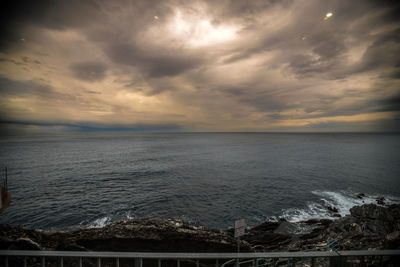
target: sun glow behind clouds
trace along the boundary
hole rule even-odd
[[[181,38],[184,38],[189,45],[194,46],[206,46],[228,41],[235,39],[236,35],[236,28],[231,25],[221,25],[223,24],[213,25],[208,18],[204,18],[198,15],[187,15],[178,10],[175,16],[172,20],[168,27],[171,34]]]
[[[329,12],[330,13],[327,13],[324,19],[325,20],[327,20],[333,16],[333,13]]]

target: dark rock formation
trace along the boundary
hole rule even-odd
[[[336,207],[332,206],[328,206],[326,207],[330,212],[337,213],[338,213],[338,209]]]
[[[365,197],[365,194],[364,193],[360,193],[355,196],[360,199],[361,199]]]
[[[242,238],[247,242],[253,246],[262,247],[266,250],[274,250],[278,249],[282,246],[291,242],[292,236],[288,232],[287,227],[290,227],[290,223],[286,221],[281,221],[279,222],[265,222],[249,230],[247,234]]]
[[[377,204],[381,205],[385,205],[385,198],[383,197],[380,197],[376,198],[376,200]]]
[[[317,243],[328,239],[341,241],[340,242],[341,249],[349,250],[353,249],[396,249],[400,248],[399,244],[400,238],[395,232],[400,230],[400,205],[393,205],[386,207],[379,206],[371,204],[365,204],[367,205],[353,207],[350,211],[351,214],[332,222],[315,238],[306,240],[311,244]]]
[[[179,220],[165,220],[158,218],[147,218],[145,219],[140,219],[116,222],[102,228],[96,228],[79,230],[70,232],[46,232],[38,230],[32,230],[24,227],[4,225],[0,225],[0,238],[8,239],[4,241],[0,241],[0,249],[12,249],[12,245],[22,237],[37,243],[44,249],[50,250],[101,251],[139,251],[144,252],[148,251],[169,252],[231,252],[237,250],[236,240],[226,231],[207,229],[203,227],[195,226]],[[242,241],[241,248],[242,251],[250,251],[250,246]],[[19,249],[31,249],[20,246]]]
[[[19,226],[0,225],[0,249],[28,249],[90,251],[128,251],[187,252],[235,252],[237,248],[236,241],[233,237],[233,230],[216,230],[193,225],[180,220],[166,220],[158,218],[147,218],[115,222],[103,228],[86,229],[67,232],[49,232],[38,230],[34,230]],[[400,249],[400,205],[382,206],[369,204],[353,207],[350,211],[350,215],[335,220],[321,219],[323,220],[313,219],[298,223],[293,223],[283,220],[276,222],[265,222],[249,230],[241,239],[241,251],[287,251],[313,249],[332,249],[328,246],[330,241],[335,240],[338,246],[334,247],[346,250],[369,249]]]

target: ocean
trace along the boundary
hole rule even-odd
[[[244,218],[248,226],[253,226],[264,221],[282,218],[295,222],[312,218],[334,218],[326,206],[335,206],[341,215],[347,214],[352,206],[367,203],[376,203],[376,197],[384,196],[386,203],[400,203],[400,134],[344,133],[68,133],[49,135],[0,137],[0,166],[8,166],[8,186],[13,198],[10,206],[0,214],[0,223],[24,225],[28,227],[49,230],[68,230],[104,226],[116,220],[154,216],[183,219],[193,223],[219,229],[232,227],[236,219]],[[360,199],[355,196],[360,193],[365,193],[367,197]]]

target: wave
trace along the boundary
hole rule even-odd
[[[82,221],[79,225],[79,228],[87,228],[85,229],[92,228],[101,228],[106,226],[114,221],[128,219],[128,220],[136,218],[131,210],[127,210],[129,211],[119,212],[115,213],[117,214],[112,214],[104,216],[94,219]]]
[[[258,223],[261,223],[265,221],[277,221],[282,218],[290,222],[296,223],[306,221],[310,219],[336,219],[350,214],[350,209],[355,206],[366,204],[379,204],[376,199],[383,197],[385,204],[389,205],[391,204],[400,203],[400,198],[389,195],[363,195],[363,197],[357,197],[358,193],[347,191],[310,191],[315,196],[317,200],[305,202],[305,207],[301,208],[295,207],[282,210],[280,216],[273,216],[269,217],[256,215],[253,219]],[[120,220],[132,219],[137,218],[133,211],[133,207],[128,208],[123,208],[116,211],[93,218],[87,219],[79,224],[78,228],[101,228],[115,221]],[[183,220],[193,224],[201,225],[201,222],[195,219],[185,215],[173,216],[172,219]],[[306,224],[298,224],[298,227],[293,231],[303,233],[312,230],[312,228]]]
[[[96,219],[96,220],[93,221],[88,223],[84,228],[101,228],[107,225],[111,222],[111,217],[107,216]]]
[[[335,219],[350,214],[350,209],[355,206],[366,204],[378,204],[377,199],[383,197],[385,204],[391,204],[400,203],[400,198],[389,195],[365,195],[358,197],[358,193],[347,191],[341,191],[337,192],[329,191],[312,191],[313,194],[319,197],[319,201],[317,202],[313,201],[307,202],[305,208],[291,208],[283,210],[280,218],[283,218],[290,222],[297,222],[306,221],[310,219]]]

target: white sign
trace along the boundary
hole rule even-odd
[[[237,238],[245,234],[245,229],[246,225],[245,223],[245,219],[239,219],[241,220],[236,220],[235,223],[235,230],[234,234],[235,238]]]

